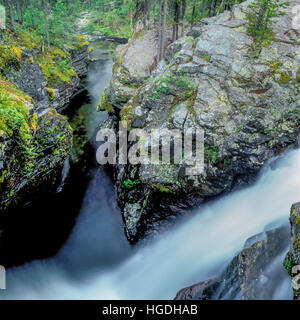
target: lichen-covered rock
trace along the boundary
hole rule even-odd
[[[290,250],[287,255],[285,260],[284,265],[288,273],[292,276],[296,276],[296,274],[300,272],[297,269],[295,274],[293,274],[293,268],[297,266],[300,266],[300,202],[295,204],[294,204],[291,209],[290,220],[292,233],[291,231],[291,243]],[[294,287],[294,298],[300,300],[300,289],[298,290],[297,291]]]
[[[277,286],[280,284],[284,277],[284,269],[282,265],[282,270],[278,270],[270,266],[274,261],[274,259],[280,257],[284,254],[289,242],[289,229],[287,225],[283,227],[268,231],[248,239],[243,250],[233,259],[222,274],[218,277],[183,289],[178,292],[175,299],[180,300],[231,300],[235,299],[244,300],[266,300],[274,299]]]
[[[205,132],[205,168],[201,175],[187,177],[184,173],[185,165],[123,166],[116,167],[117,190],[124,217],[126,232],[130,241],[134,242],[145,236],[150,228],[155,228],[160,220],[180,213],[182,209],[199,201],[230,190],[238,183],[251,181],[269,159],[297,143],[300,121],[300,96],[299,75],[300,47],[291,28],[291,13],[279,18],[275,26],[276,38],[269,46],[264,46],[259,56],[254,58],[251,52],[252,38],[247,34],[245,17],[250,0],[216,17],[203,20],[189,36],[179,40],[169,46],[166,52],[166,60],[161,62],[146,82],[144,70],[151,65],[151,56],[155,50],[145,50],[145,63],[134,63],[139,54],[136,39],[124,47],[119,48],[119,53],[112,81],[101,104],[103,109],[108,107],[111,115],[117,116],[128,124],[129,128],[143,128],[147,131],[165,128],[183,131],[188,128],[201,129]],[[141,182],[130,189],[123,183],[128,179]]]

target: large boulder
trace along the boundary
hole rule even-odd
[[[138,90],[149,78],[157,65],[158,42],[155,30],[150,29],[146,30],[140,27],[136,32],[129,43],[123,45],[119,45],[116,49],[114,60],[113,74],[111,82],[106,90],[103,98],[99,105],[99,109],[102,110],[112,111],[112,106],[118,110],[122,109],[131,98],[135,96]],[[170,39],[171,30],[167,30],[168,39]]]
[[[300,59],[300,47],[291,28],[291,13],[279,18],[275,26],[276,39],[269,46],[264,46],[258,57],[254,57],[251,51],[253,40],[247,33],[246,12],[250,1],[234,6],[232,12],[227,11],[216,17],[210,18],[195,26],[196,30],[189,36],[179,40],[169,46],[166,52],[166,59],[160,63],[149,78],[145,79],[147,66],[152,63],[151,56],[155,50],[143,49],[145,61],[136,60],[142,45],[135,40],[120,49],[112,81],[100,105],[110,111],[111,119],[118,119],[126,122],[129,128],[142,128],[149,132],[154,129],[176,129],[182,132],[190,128],[203,130],[205,134],[204,157],[205,164],[203,173],[195,176],[185,176],[186,164],[128,165],[116,166],[116,183],[120,205],[122,209],[127,237],[132,242],[136,242],[161,224],[162,220],[179,214],[186,208],[206,199],[231,190],[238,184],[251,182],[259,171],[270,158],[297,144],[300,121],[299,63]]]

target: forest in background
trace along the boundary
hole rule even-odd
[[[161,29],[173,25],[173,40],[177,39],[183,35],[182,26],[186,28],[205,17],[212,16],[223,11],[231,8],[235,4],[242,2],[241,0],[71,0],[0,0],[0,4],[6,7],[7,24],[16,35],[19,30],[29,29],[34,31],[49,47],[51,44],[60,47],[73,40],[75,31],[78,29],[78,19],[85,15],[88,17],[88,22],[80,32],[91,33],[93,32],[109,36],[119,36],[129,38],[132,36],[135,26],[138,21],[142,21],[146,26],[154,22],[158,27],[158,31],[161,36]]]

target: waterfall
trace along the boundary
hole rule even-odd
[[[7,290],[0,293],[2,299],[172,299],[178,290],[186,286],[212,277],[219,273],[242,247],[246,239],[262,231],[276,220],[280,224],[288,224],[290,205],[300,199],[300,150],[294,150],[287,153],[273,165],[265,168],[254,185],[212,201],[201,207],[191,216],[161,235],[159,239],[148,245],[133,249],[127,243],[122,230],[122,223],[119,211],[116,205],[112,184],[101,168],[95,170],[93,178],[88,188],[76,226],[69,240],[57,256],[51,259],[31,263],[24,266],[8,270],[7,275]],[[290,298],[291,291],[287,276],[278,278],[278,285],[273,298]],[[282,268],[283,254],[269,266],[270,274]]]

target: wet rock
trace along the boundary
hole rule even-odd
[[[175,300],[210,300],[214,292],[218,287],[219,283],[217,279],[211,279],[189,287],[183,289],[178,292],[175,298]]]
[[[46,92],[47,82],[41,68],[38,64],[32,64],[28,61],[23,63],[21,67],[18,71],[12,69],[7,72],[7,76],[14,84],[18,86],[18,88],[28,94],[35,101],[38,106],[37,110],[38,109],[42,109],[41,110],[49,108],[51,103],[49,99],[47,91]]]
[[[218,277],[180,290],[175,299],[180,300],[230,300],[234,299],[243,300],[264,300],[273,299],[278,285],[284,277],[284,267],[280,270],[272,270],[272,264],[276,258],[280,260],[286,249],[289,241],[289,229],[287,225],[279,228],[264,232],[248,239],[245,244],[244,248],[230,263],[222,274]]]
[[[291,209],[290,219],[291,227],[291,243],[290,250],[287,255],[285,260],[284,265],[290,276],[294,277],[299,273],[300,267],[299,269],[300,263],[300,202],[293,205]],[[300,301],[300,289],[294,288],[294,298]]]

